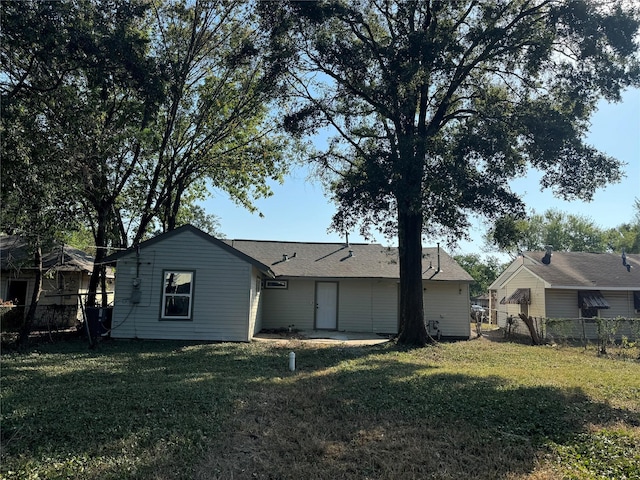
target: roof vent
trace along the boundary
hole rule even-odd
[[[546,252],[544,256],[541,260],[543,264],[548,265],[551,263],[552,251],[552,245],[546,245],[545,248],[545,252]]]
[[[348,252],[348,257],[353,257],[354,255],[353,249],[352,251],[351,248]]]
[[[625,250],[623,247],[621,256],[622,260],[622,265],[626,268],[629,273],[631,269],[631,265],[628,263],[627,262]]]
[[[282,261],[285,262],[289,260],[287,259],[289,259],[287,254],[283,254],[283,256]]]

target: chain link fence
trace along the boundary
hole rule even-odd
[[[596,344],[600,353],[605,354],[609,347],[640,348],[640,318],[615,317],[611,318],[555,318],[531,317],[533,326],[539,337],[549,343],[565,343],[580,344],[586,346]],[[512,316],[507,318],[505,330],[505,336],[516,334],[529,334],[524,322],[518,317]]]

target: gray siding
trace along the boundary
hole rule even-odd
[[[567,289],[548,289],[546,293],[548,306],[546,315],[550,318],[577,318],[580,314],[580,310],[578,307],[578,291]],[[609,304],[611,308],[599,310],[599,316],[605,318],[612,318],[620,316],[630,318],[637,316],[634,312],[633,295],[633,291],[615,291],[599,290]]]
[[[578,318],[580,315],[580,310],[578,307],[578,295],[576,290],[547,289],[546,294],[546,306],[547,304],[546,315],[549,318],[561,319],[564,318]]]
[[[116,338],[129,338],[246,341],[250,340],[249,319],[250,302],[248,285],[253,279],[251,265],[189,231],[179,234],[141,249],[139,260],[134,252],[118,260],[116,275],[116,297],[114,306],[112,335]],[[192,320],[160,320],[164,270],[194,271]],[[140,280],[141,302],[136,304],[131,302],[132,284],[137,275]]]
[[[619,316],[631,318],[637,316],[634,311],[633,296],[633,291],[602,291],[603,295],[610,305],[612,307],[604,312],[600,312],[600,315],[604,317],[617,317]]]
[[[546,293],[548,306],[547,311],[547,317],[553,319],[576,319],[580,317],[580,310],[578,306],[578,291],[566,289],[549,289]],[[622,317],[631,318],[635,316],[633,308],[633,291],[611,291],[601,290],[602,294],[612,308],[599,310],[598,315],[603,318],[611,318]],[[555,328],[549,328],[546,335],[552,338],[558,336],[562,337],[596,339],[598,335],[598,324],[593,320],[587,319],[583,322],[577,320]],[[628,324],[623,324],[617,332],[618,339],[622,335],[631,335],[632,331]]]
[[[398,293],[399,283],[394,279],[389,281],[373,281],[375,282],[372,288],[372,317],[373,331],[377,333],[389,333],[394,334],[398,333],[398,325],[399,321],[398,314],[398,301],[399,303]]]

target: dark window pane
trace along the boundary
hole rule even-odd
[[[190,298],[185,296],[167,296],[166,299],[164,316],[170,316],[189,317],[189,306]]]

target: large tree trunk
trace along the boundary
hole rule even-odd
[[[398,210],[399,254],[400,270],[400,334],[397,342],[404,345],[423,346],[429,342],[429,337],[424,320],[424,315],[422,281],[422,246],[421,242],[422,226],[422,214],[411,210],[410,206],[399,203]]]
[[[42,288],[43,267],[42,264],[42,252],[40,244],[38,244],[34,253],[34,265],[36,268],[33,293],[32,294],[31,301],[23,324],[20,329],[17,341],[18,346],[26,344],[33,325],[38,304]]]
[[[86,305],[90,307],[96,306],[97,291],[101,276],[104,270],[101,263],[106,255],[107,240],[107,225],[109,217],[109,213],[110,207],[104,204],[100,204],[97,209],[97,224],[95,233],[96,256],[95,254],[94,264],[88,287],[88,295],[86,301]]]

